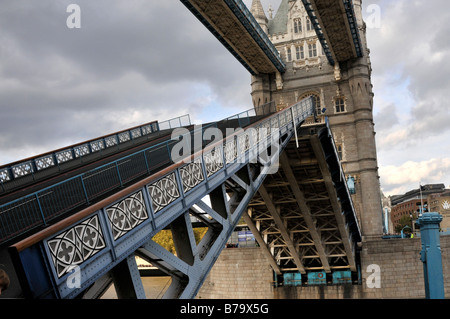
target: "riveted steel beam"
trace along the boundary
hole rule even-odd
[[[280,206],[276,207],[273,202],[271,197],[263,185],[257,190],[261,195],[274,220],[276,225],[280,232],[285,242],[290,254],[299,270],[302,274],[306,274],[301,258],[297,249],[290,235],[289,231],[280,215]]]
[[[327,273],[331,272],[326,253],[325,249],[323,245],[322,239],[316,227],[315,223],[311,214],[311,210],[306,202],[306,199],[303,193],[300,189],[291,167],[286,153],[282,153],[280,157],[280,162],[296,200],[305,221],[307,225],[321,261],[324,269]]]
[[[266,242],[265,242],[258,229],[251,218],[248,212],[244,212],[243,215],[244,220],[246,224],[249,228],[262,250],[262,251],[270,265],[275,272],[276,274],[280,275],[281,273],[280,267],[279,267],[269,249]],[[251,211],[251,209],[248,210]]]
[[[346,228],[345,218],[342,213],[342,209],[340,204],[338,200],[338,196],[332,180],[330,172],[327,166],[319,140],[317,136],[313,136],[311,139],[311,144],[313,148],[321,170],[324,180],[327,189],[330,195],[330,199],[333,210],[336,223],[340,236],[342,240],[340,244],[343,244],[350,268],[352,271],[356,271],[355,251],[354,244]]]

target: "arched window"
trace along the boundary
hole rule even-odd
[[[304,49],[303,45],[299,45],[301,46],[296,46],[296,58],[297,60],[304,59],[305,57],[304,53]]]
[[[294,22],[294,33],[298,33],[302,32],[302,26],[301,19],[295,19]]]
[[[313,29],[311,21],[309,17],[306,17],[306,21],[307,31],[312,31]]]
[[[318,94],[314,92],[306,92],[308,93],[304,93],[299,99],[299,101],[306,98],[310,96],[313,96],[317,112],[318,115],[322,114],[322,110],[320,100],[320,98]]]

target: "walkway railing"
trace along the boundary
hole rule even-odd
[[[221,139],[209,144],[200,151],[189,155],[190,162],[177,162],[141,180],[135,182],[107,197],[75,212],[66,218],[12,245],[10,250],[24,282],[34,282],[36,272],[40,274],[40,286],[28,285],[25,292],[28,298],[74,298],[125,259],[134,263],[129,270],[138,275],[134,260],[135,253],[156,262],[157,267],[174,276],[170,296],[180,298],[193,298],[201,285],[207,273],[225,245],[226,241],[267,174],[271,174],[280,154],[285,148],[303,121],[314,112],[315,107],[311,97],[288,108],[274,114],[246,119],[251,123],[246,128],[238,129]],[[187,218],[191,219],[190,210],[194,204],[206,212],[214,221],[207,233],[196,246]],[[153,236],[169,225],[175,227],[178,241],[183,247],[177,247],[178,257],[164,250],[152,240]],[[74,266],[80,279],[80,286],[67,285]],[[237,121],[245,121],[245,115],[258,113],[252,109],[237,117]],[[237,175],[247,166],[248,180],[242,179]],[[233,193],[228,201],[225,189],[227,181],[232,185],[228,190]],[[201,200],[208,195],[213,199],[211,207]],[[218,128],[225,123],[236,122],[235,117],[217,123]],[[137,288],[139,298],[144,295],[138,286],[132,285]]]
[[[32,182],[42,177],[51,170],[54,173],[60,172],[70,166],[70,163],[74,162],[92,154],[106,152],[111,149],[116,149],[125,143],[151,134],[162,130],[191,125],[189,115],[184,115],[169,120],[158,123],[157,121],[150,122],[142,125],[101,137],[83,142],[64,148],[30,158],[11,164],[0,166],[0,193],[6,191],[7,187],[16,187],[8,185],[19,179],[27,179],[27,182]]]
[[[0,206],[0,243],[18,236],[24,232],[40,226],[44,226],[54,219],[84,205],[88,205],[103,196],[113,192],[133,181],[148,176],[173,163],[171,152],[173,146],[180,141],[172,139],[155,145],[73,177],[18,199]],[[206,129],[211,128],[223,129],[231,126],[235,128],[248,126],[256,116],[274,113],[276,105],[272,102],[237,114],[221,121],[202,126],[180,136],[182,138],[194,138],[198,135],[202,137]],[[170,120],[166,123],[162,122],[163,127],[173,128],[191,122],[181,118],[179,121]],[[208,141],[202,139],[201,147],[205,146]],[[129,134],[133,134],[128,129]]]

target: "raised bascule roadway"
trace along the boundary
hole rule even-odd
[[[25,298],[97,298],[113,282],[119,298],[146,298],[135,257],[141,257],[172,277],[172,283],[163,298],[194,298],[238,222],[243,219],[254,235],[274,272],[287,280],[296,273],[317,279],[328,278],[344,283],[352,282],[358,275],[359,260],[357,247],[362,237],[355,210],[328,121],[314,124],[317,113],[315,99],[308,97],[278,112],[273,102],[199,128],[183,118],[174,121],[177,125],[163,128],[162,123],[154,122],[11,164],[0,167],[0,240],[2,258],[11,258],[9,270],[20,283],[21,292]],[[277,50],[241,0],[180,0],[243,65],[252,75],[273,74],[279,77],[287,70]],[[361,47],[351,1],[304,1],[305,7],[331,64],[359,57]],[[172,254],[155,242],[152,238],[164,228],[172,231],[176,254]],[[175,159],[173,150],[181,145],[187,141],[188,156],[180,160]],[[193,229],[199,224],[209,229],[199,241],[195,239]],[[208,135],[208,128],[221,132],[223,138],[215,139]],[[183,128],[184,136],[171,137],[175,128]]]

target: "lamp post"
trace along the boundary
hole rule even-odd
[[[444,291],[444,285],[442,261],[440,242],[439,227],[443,217],[438,213],[433,212],[429,213],[428,212],[421,215],[417,220],[417,224],[420,228],[421,236],[422,250],[420,253],[420,259],[423,263],[425,288],[426,299],[444,299],[445,296]]]
[[[410,213],[411,222],[412,226],[412,233],[414,237],[415,234],[415,223],[414,221],[415,217],[416,217],[414,212]]]

